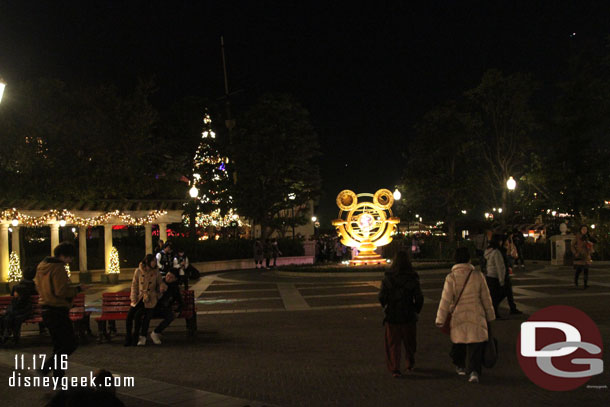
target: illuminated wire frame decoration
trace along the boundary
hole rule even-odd
[[[394,202],[393,193],[386,189],[380,189],[375,194],[363,193],[356,195],[352,190],[343,190],[338,195],[336,201],[339,208],[339,218],[331,223],[336,227],[342,243],[347,246],[358,248],[359,254],[350,261],[350,265],[380,264],[386,261],[375,252],[376,248],[392,242],[392,236],[400,219],[393,216],[391,208]]]

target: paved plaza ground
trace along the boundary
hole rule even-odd
[[[567,393],[546,391],[531,383],[519,368],[516,355],[516,342],[520,323],[527,319],[526,315],[495,322],[495,331],[500,343],[500,359],[494,369],[485,370],[480,384],[471,384],[456,375],[448,357],[449,340],[433,326],[444,277],[448,270],[421,270],[420,275],[426,300],[418,326],[417,370],[401,379],[393,379],[385,367],[383,341],[382,312],[376,297],[382,275],[309,277],[280,275],[271,271],[253,270],[206,275],[195,286],[198,305],[198,337],[186,337],[184,321],[177,321],[165,332],[163,345],[134,348],[122,347],[124,323],[118,323],[119,334],[111,343],[82,345],[70,359],[69,375],[85,375],[91,369],[102,367],[124,376],[135,376],[136,388],[118,390],[119,397],[129,406],[197,405],[222,406],[376,406],[416,404],[420,406],[541,406],[594,406],[609,405],[610,390],[583,387]],[[571,267],[550,267],[545,264],[528,264],[527,271],[514,275],[514,292],[520,308],[527,313],[551,305],[561,304],[574,306],[586,312],[599,326],[607,350],[610,343],[610,266],[594,267],[590,273],[590,288],[586,291],[573,288]],[[28,327],[19,348],[0,350],[0,392],[3,405],[25,406],[38,405],[48,391],[8,388],[15,353],[47,353],[50,349],[50,337],[39,337],[34,327]],[[126,289],[128,284],[113,287],[94,285],[87,294],[89,308],[98,313],[102,291]],[[610,386],[610,365],[607,351],[604,356],[606,372],[589,380],[589,386]]]

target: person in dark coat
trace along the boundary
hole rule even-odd
[[[385,317],[383,321],[385,325],[385,346],[387,367],[394,377],[400,377],[401,346],[404,344],[406,355],[406,367],[408,371],[412,371],[415,365],[416,339],[416,323],[424,301],[419,281],[419,275],[414,271],[407,252],[401,251],[396,255],[390,271],[386,272],[379,293],[379,301],[384,309]]]
[[[12,299],[3,317],[0,318],[0,343],[5,343],[8,339],[9,333],[12,333],[15,344],[19,341],[21,326],[23,322],[31,317],[33,312],[31,301],[31,295],[38,295],[33,279],[36,273],[36,266],[23,272],[23,279],[16,285],[12,288],[11,293]]]

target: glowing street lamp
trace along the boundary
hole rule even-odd
[[[189,194],[191,198],[197,198],[198,196],[199,191],[198,190],[194,185],[189,191]]]
[[[6,82],[0,77],[0,103],[1,103],[4,91],[6,86]]]
[[[401,195],[400,191],[396,188],[394,192],[393,191],[393,196],[395,200],[399,200],[401,199]]]
[[[516,181],[512,178],[514,177],[510,176],[506,183],[506,185],[509,191],[513,191],[516,187]]]
[[[316,216],[312,216],[311,221],[315,223],[317,221],[317,217]]]

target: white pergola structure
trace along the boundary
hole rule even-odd
[[[24,227],[49,227],[51,232],[50,255],[59,243],[59,228],[64,227],[78,227],[79,272],[87,272],[87,228],[93,226],[104,226],[105,264],[106,273],[110,268],[110,255],[112,247],[112,227],[116,225],[136,226],[145,228],[145,247],[146,253],[152,253],[152,225],[156,224],[159,228],[160,239],[167,242],[167,225],[171,223],[178,223],[182,222],[183,207],[184,201],[98,201],[96,202],[64,203],[52,206],[47,203],[35,202],[12,202],[9,207],[6,202],[0,203],[0,257],[0,282],[7,282],[9,273],[9,227],[12,231],[12,251],[19,254],[20,237],[20,229]]]

